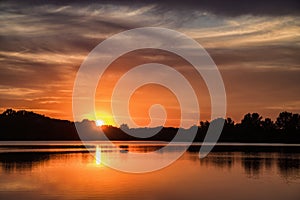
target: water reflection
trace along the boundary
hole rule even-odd
[[[42,165],[50,160],[50,155],[52,154],[47,153],[43,153],[23,152],[17,152],[13,153],[1,153],[0,156],[0,165],[2,169],[3,170],[7,173],[18,171],[28,171],[32,170],[35,166]]]
[[[96,147],[95,157],[95,161],[97,165],[100,165],[101,163],[101,148],[98,144]]]
[[[120,162],[125,162],[128,157],[128,152],[137,152],[142,154],[161,147],[161,145],[148,145],[136,144],[121,144],[113,148],[108,145],[93,145],[92,149],[95,157],[86,151],[73,149],[63,149],[52,151],[57,147],[38,149],[34,148],[28,149],[0,149],[0,199],[131,199],[200,199],[244,199],[299,199],[300,171],[300,153],[280,150],[266,151],[237,150],[214,149],[206,158],[200,160],[197,151],[190,149],[178,160],[170,166],[155,172],[143,174],[134,174],[122,173],[102,165],[107,157],[121,159]],[[162,158],[171,154],[183,147],[179,145],[162,152]],[[145,159],[140,161],[147,163],[148,159],[145,154]]]
[[[300,166],[300,162],[299,155],[297,156],[292,155],[292,156],[285,157],[287,158],[282,157],[276,160],[277,165],[280,171],[280,173],[283,177],[295,179],[300,179],[300,169],[299,171]]]
[[[259,157],[261,156],[255,155],[257,156],[243,157],[241,162],[244,169],[248,176],[253,177],[258,177],[261,172],[261,171],[264,166],[264,158]],[[270,166],[271,168],[273,167],[271,166]]]
[[[246,175],[251,178],[257,178],[266,171],[278,171],[282,177],[288,178],[299,179],[300,169],[300,153],[294,153],[278,151],[259,152],[255,151],[253,152],[248,149],[245,151],[237,151],[227,152],[223,149],[215,150],[209,154],[206,158],[200,160],[197,155],[197,151],[198,147],[191,147],[184,157],[191,161],[200,163],[200,168],[204,166],[209,167],[224,168],[231,169],[235,167],[241,167]],[[145,153],[159,149],[161,145],[119,145],[119,150],[112,150],[111,147],[107,148],[97,145],[95,149],[95,158],[88,153],[83,151],[77,152],[30,152],[12,152],[0,153],[0,165],[2,170],[6,173],[10,173],[26,171],[31,171],[40,166],[45,166],[54,160],[61,160],[65,162],[76,157],[81,157],[81,161],[87,164],[92,163],[101,164],[102,153],[104,152],[108,155],[112,155],[115,153],[127,153],[128,151],[133,152]],[[177,150],[181,146],[170,149],[170,152],[163,152],[167,154]]]
[[[236,153],[229,152],[220,154],[220,153],[215,152],[213,153],[212,153],[208,156],[200,160],[198,157],[198,159],[195,157],[200,163],[200,165],[211,166],[217,167],[220,168],[232,168],[234,164],[236,164],[237,159],[238,161]]]

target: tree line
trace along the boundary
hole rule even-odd
[[[66,120],[53,119],[46,116],[23,110],[17,111],[10,109],[8,109],[1,114],[0,115],[0,140],[78,140],[82,139],[91,140],[102,140],[104,135],[99,134],[99,127],[96,126],[94,121],[84,120],[81,122],[73,122]],[[300,115],[286,111],[280,113],[274,122],[269,118],[263,118],[259,113],[247,113],[239,123],[235,123],[231,118],[221,119],[217,119],[210,121],[201,121],[198,126],[198,130],[194,141],[199,142],[203,141],[206,135],[209,125],[214,123],[218,120],[224,120],[224,125],[222,133],[219,139],[219,142],[246,142],[269,143],[300,143]],[[155,135],[148,138],[137,138],[123,132],[121,128],[105,125],[102,129],[106,137],[112,140],[140,140],[163,141],[169,141],[174,138],[179,128],[169,127],[161,127],[161,130]],[[85,129],[86,136],[78,136],[75,126],[79,126]],[[143,130],[152,128],[140,128],[135,131],[137,132],[143,134]],[[184,136],[181,141],[185,141]],[[127,128],[126,125],[121,125]]]
[[[284,111],[279,114],[275,121],[269,118],[263,118],[260,114],[256,113],[246,113],[240,123],[236,123],[230,118],[223,119],[224,121],[224,125],[222,133],[219,141],[228,142],[232,141],[239,142],[271,142],[294,143],[300,143],[300,115],[290,112]],[[202,133],[197,135],[197,136],[201,135],[203,140],[204,134],[207,130],[210,124],[214,123],[214,119],[212,122],[204,121],[200,122],[199,132]],[[198,140],[202,140],[199,137]]]

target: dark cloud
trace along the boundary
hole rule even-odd
[[[187,0],[183,1],[165,0],[164,1],[158,0],[142,0],[144,1],[136,0],[107,0],[97,1],[93,0],[85,1],[77,0],[73,1],[47,1],[33,0],[31,1],[27,1],[23,3],[16,1],[19,5],[24,4],[21,6],[29,6],[49,4],[57,5],[61,6],[70,5],[77,5],[79,6],[91,4],[104,4],[123,5],[127,5],[131,7],[136,7],[151,4],[157,5],[160,10],[163,11],[171,9],[178,9],[176,10],[188,9],[204,11],[211,12],[217,15],[233,16],[246,15],[268,15],[272,16],[285,15],[300,15],[300,4],[299,0]],[[9,1],[11,3],[13,2]]]
[[[0,47],[2,51],[22,51],[26,50],[32,52],[50,51],[73,52],[89,52],[101,39],[105,39],[107,35],[124,30],[134,28],[131,24],[118,21],[112,21],[104,17],[98,17],[91,18],[88,12],[84,13],[76,13],[81,8],[76,8],[69,12],[58,12],[52,13],[48,10],[60,8],[59,7],[47,8],[39,7],[35,8],[30,6],[24,6],[17,4],[10,3],[8,6],[1,5],[3,8],[1,24],[0,39],[1,42]],[[96,35],[100,33],[102,34],[102,38],[97,37],[97,42],[85,37],[85,35]]]
[[[290,71],[296,70],[300,71],[298,63],[300,63],[300,58],[297,53],[300,52],[300,47],[295,45],[296,46],[276,45],[266,45],[262,46],[256,46],[228,48],[229,49],[208,48],[206,49],[210,54],[218,66],[226,66],[222,69],[226,69],[226,67],[233,68],[240,69],[242,64],[244,67],[246,63],[251,70],[260,69],[257,71],[274,70],[279,70]],[[300,84],[300,78],[299,81]]]

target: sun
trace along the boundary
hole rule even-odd
[[[95,121],[97,127],[98,126],[103,126],[105,124],[103,120],[99,119]]]

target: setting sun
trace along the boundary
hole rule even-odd
[[[99,119],[95,121],[97,127],[98,126],[103,126],[105,124],[103,120]]]

